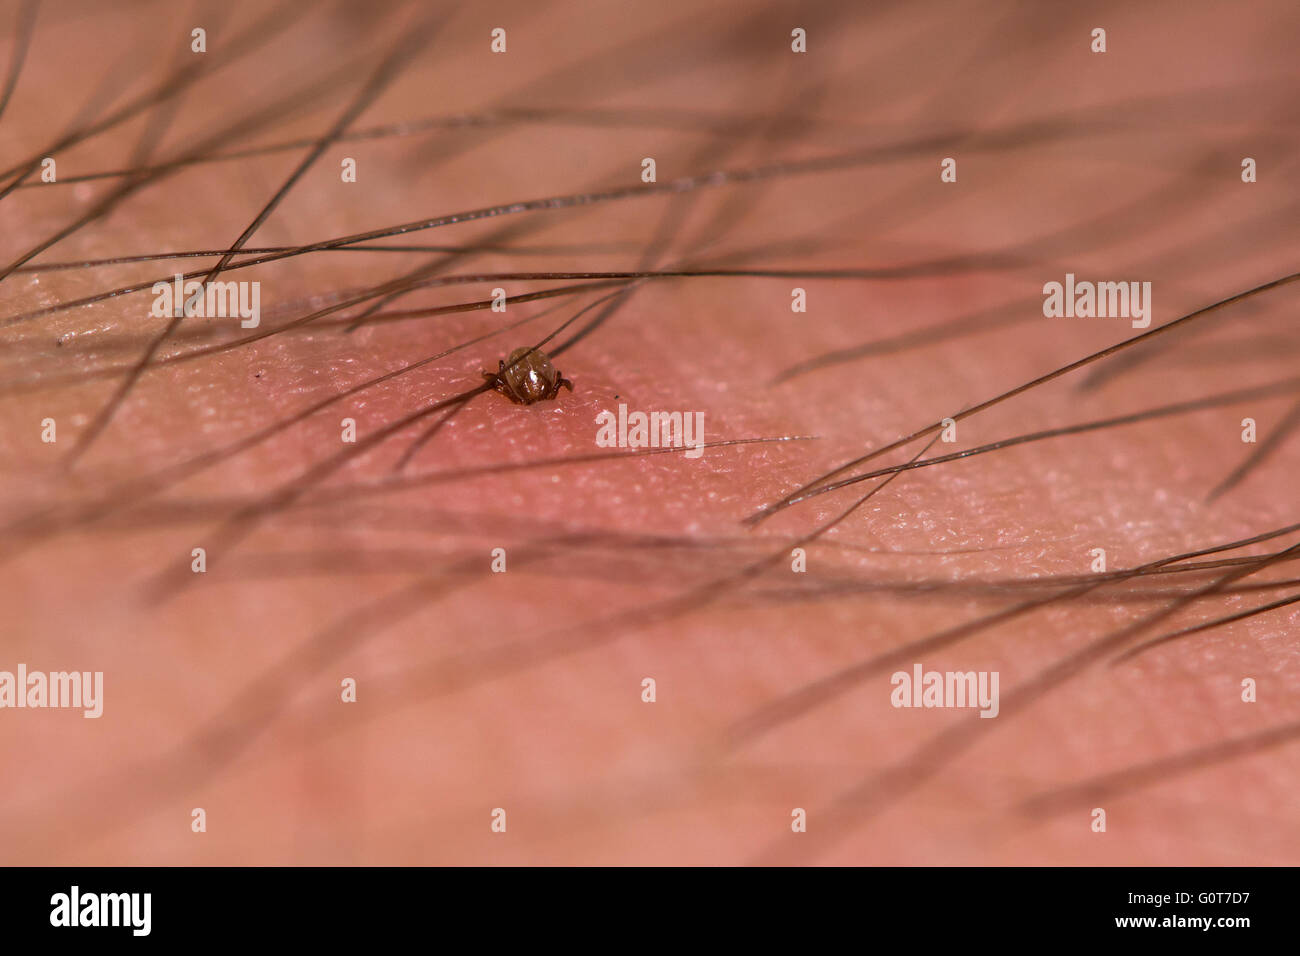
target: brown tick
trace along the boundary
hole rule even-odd
[[[495,373],[484,370],[482,373],[495,389],[516,403],[525,405],[555,398],[561,386],[573,391],[573,383],[565,378],[555,369],[547,355],[538,349],[523,347],[512,351],[506,360],[499,361],[499,369]]]

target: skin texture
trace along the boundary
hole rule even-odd
[[[772,703],[846,667],[1025,600],[1032,578],[1090,574],[1097,547],[1116,571],[1297,522],[1294,436],[1223,497],[1206,496],[1248,453],[1240,420],[1254,417],[1262,437],[1284,421],[1295,392],[1059,438],[902,474],[806,550],[807,572],[792,573],[790,549],[870,489],[865,483],[797,505],[751,530],[741,520],[833,467],[1138,332],[1124,319],[1043,318],[1041,285],[1065,277],[1152,281],[1155,326],[1295,270],[1295,14],[1291,4],[1098,6],[905,4],[806,11],[791,6],[658,4],[652,9],[564,2],[461,9],[361,115],[355,126],[507,109],[612,109],[600,123],[546,116],[329,145],[247,245],[294,245],[499,203],[641,186],[641,159],[655,157],[658,181],[876,149],[852,166],[491,219],[377,241],[579,248],[558,253],[481,252],[445,262],[439,275],[662,269],[902,269],[874,279],[683,277],[642,280],[543,346],[575,390],[525,407],[489,390],[475,397],[408,461],[402,475],[479,472],[362,496],[357,483],[383,480],[433,419],[415,421],[274,510],[247,511],[341,452],[342,419],[355,420],[359,445],[419,407],[481,386],[480,369],[533,344],[603,294],[346,327],[370,302],[211,358],[148,370],[73,470],[64,461],[123,375],[30,388],[31,379],[131,366],[162,328],[146,291],[4,328],[1,409],[5,668],[104,670],[105,717],[42,710],[0,711],[0,840],[4,863],[153,864],[736,864],[1296,864],[1297,743],[1181,766],[1180,756],[1300,721],[1296,605],[1174,641],[1114,667],[1107,653],[1021,708],[1013,702],[1050,667],[1216,578],[1206,573],[1119,584],[1017,617],[898,666],[1000,672],[1003,713],[892,708],[888,667],[753,739],[736,735]],[[239,117],[353,63],[318,99],[223,150],[324,134],[396,44],[428,15],[419,5],[352,11],[314,7],[259,51],[191,87],[157,134],[149,114],[57,155],[60,178],[174,157]],[[925,456],[1277,381],[1295,374],[1294,285],[1248,299],[1152,343],[1143,365],[1082,391],[1093,365],[967,420]],[[38,153],[83,118],[98,79],[123,102],[193,64],[188,31],[210,21],[208,63],[265,8],[46,5],[4,126],[4,167]],[[304,149],[184,169],[149,186],[33,263],[188,249],[227,250],[306,154]],[[262,281],[262,332],[437,261],[439,253],[320,252],[226,275]],[[491,466],[595,455],[596,415],[623,402],[632,409],[704,412],[705,439],[813,438],[483,473]],[[216,263],[217,257],[10,275],[0,285],[3,316]],[[546,309],[542,317],[340,402],[150,498],[130,482],[242,439],[333,394]],[[93,207],[112,181],[24,188],[4,199],[6,263]],[[414,292],[385,305],[392,312],[516,295],[565,283],[495,279]],[[1122,646],[1293,594],[1285,587],[1211,598],[1177,609]],[[228,318],[184,320],[162,355],[248,335]],[[1162,760],[1173,765],[1028,812],[1023,801]],[[875,353],[777,382],[796,362],[876,342]],[[90,518],[41,536],[18,524],[47,509],[84,509]],[[937,756],[924,748],[965,724],[970,742]],[[609,319],[570,349],[556,346],[609,305]],[[1234,584],[1239,587],[1300,577],[1283,563]],[[919,441],[871,465],[903,463],[926,445]],[[791,27],[808,30],[808,54],[790,53]],[[488,52],[494,26],[508,28],[508,53]],[[206,574],[188,573],[194,547],[209,548]],[[1108,29],[1108,53],[1088,52],[1095,25]],[[1241,182],[1241,157],[1258,159],[1259,182]],[[357,159],[357,183],[340,182],[341,158]],[[808,810],[808,833],[790,833],[794,807]],[[1246,550],[1253,555],[1295,544],[1294,534]],[[58,421],[58,442],[39,441],[44,417]],[[492,809],[507,809],[507,833],[490,831]],[[940,182],[940,160],[952,156],[958,182]],[[806,289],[808,312],[791,312],[792,288]],[[342,679],[357,680],[357,702],[340,701]],[[1107,810],[1107,832],[1090,830],[1093,807]],[[1245,677],[1258,681],[1258,702],[1241,701]]]

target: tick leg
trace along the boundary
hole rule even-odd
[[[573,389],[573,383],[562,377],[557,377],[557,379],[551,383],[544,395],[544,399],[552,399],[556,398],[561,386],[567,387],[572,393]]]

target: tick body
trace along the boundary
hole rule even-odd
[[[574,385],[554,368],[548,356],[540,350],[523,347],[513,351],[506,360],[499,361],[498,372],[483,371],[483,375],[491,382],[493,387],[515,403],[525,405],[544,400],[554,399],[562,386],[572,391]]]

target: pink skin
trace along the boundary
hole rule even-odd
[[[105,671],[105,717],[30,710],[0,712],[0,839],[10,863],[739,863],[776,852],[825,863],[1297,863],[1300,835],[1283,820],[1296,788],[1295,744],[1085,801],[1038,820],[1016,809],[1026,797],[1300,719],[1294,607],[1193,636],[1114,668],[1096,664],[1024,710],[981,722],[972,714],[891,708],[887,672],[733,752],[721,751],[730,729],[758,708],[848,665],[1006,606],[1022,593],[872,590],[795,601],[788,590],[839,580],[906,582],[1086,574],[1099,547],[1115,570],[1295,522],[1295,439],[1233,492],[1208,505],[1204,495],[1242,458],[1241,418],[1276,425],[1295,396],[1265,399],[1030,445],[903,474],[807,551],[807,575],[790,573],[792,543],[867,491],[862,485],[796,506],[750,532],[739,521],[829,468],[1136,332],[1123,320],[1036,319],[1041,283],[1072,273],[1153,280],[1158,323],[1293,269],[1280,225],[1227,233],[1245,251],[1157,255],[1208,231],[1207,218],[1258,223],[1289,201],[1283,160],[1243,199],[1231,157],[1223,175],[1196,170],[1169,207],[1070,242],[1035,241],[1160,189],[1168,156],[1223,148],[1223,131],[1175,123],[1163,138],[1126,131],[1046,149],[960,152],[958,184],[938,183],[938,154],[701,195],[659,268],[685,261],[738,194],[755,205],[710,254],[822,237],[828,248],[768,254],[758,265],[856,269],[1014,247],[1029,264],[869,282],[798,279],[676,279],[639,284],[600,330],[553,358],[576,389],[525,407],[492,392],[474,398],[412,462],[407,474],[595,454],[596,415],[609,408],[703,411],[707,439],[817,435],[816,440],[709,448],[698,461],[671,454],[480,475],[268,518],[161,606],[143,602],[147,580],[214,540],[219,511],[163,521],[157,500],[40,544],[4,564],[5,667]],[[545,308],[545,302],[424,319],[272,337],[233,353],[150,372],[71,478],[57,464],[112,387],[104,382],[3,397],[5,522],[228,443],[337,391]],[[1056,56],[991,50],[961,89],[946,90],[973,27],[937,10],[809,31],[838,77],[813,112],[905,139],[958,122],[1002,124],[1150,92],[1259,82],[1290,62],[1260,54],[1257,23],[1118,7],[1104,17],[1113,46],[1104,63],[1087,58],[1088,22],[1046,23]],[[624,184],[653,153],[661,178],[843,150],[848,132],[818,128],[800,148],[669,131],[528,124],[500,135],[475,131],[331,148],[251,244],[297,243],[492,203]],[[1251,346],[1286,331],[1287,290],[1225,312],[1211,332],[1170,341],[1164,357],[1097,391],[1076,392],[1080,372],[959,424],[957,445],[935,444],[929,455],[1294,375],[1294,349]],[[687,4],[630,25],[602,8],[564,3],[544,25],[524,4],[509,13],[509,67],[488,69],[484,24],[466,16],[441,41],[459,57],[413,68],[360,124],[486,108],[554,69],[558,36],[574,61],[678,22]],[[260,499],[340,449],[340,420],[355,418],[359,440],[419,406],[472,389],[483,364],[542,339],[587,299],[346,401],[159,496],[168,500]],[[295,160],[282,154],[183,172],[46,254],[45,261],[229,243],[283,180]],[[999,670],[1004,708],[1044,668],[1169,601],[1104,599],[1158,586],[1123,585],[1007,623],[918,660],[930,669]],[[68,64],[105,74],[113,58],[95,39],[127,25],[123,12],[80,16],[30,64],[7,116],[7,166],[66,127],[88,93]],[[144,346],[148,292],[6,330],[4,380],[128,360]],[[601,73],[509,103],[628,103],[723,111],[790,102],[800,78],[715,69],[695,77],[654,70],[652,86],[592,102]],[[229,275],[263,282],[263,328],[423,265],[430,257],[326,253]],[[947,727],[976,719],[979,738],[903,797],[864,817],[830,811],[859,782],[906,759]],[[500,244],[646,243],[669,201],[641,199],[548,216],[547,228]],[[795,362],[1002,305],[1026,321],[769,384]],[[175,271],[167,261],[117,269],[13,275],[0,285],[0,315]],[[72,185],[6,198],[8,258],[86,208]],[[260,66],[193,89],[167,143],[266,93]],[[525,257],[487,252],[450,269],[459,273],[636,268],[635,254]],[[428,418],[326,479],[322,488],[383,479]],[[284,45],[280,69],[306,78],[347,29],[319,24]],[[133,127],[60,156],[60,174],[117,166],[141,133]],[[1147,637],[1285,596],[1285,588],[1205,601],[1153,627]],[[667,620],[652,611],[775,553],[776,565]],[[425,574],[445,588],[398,620],[379,601]],[[320,134],[355,87],[264,139]],[[488,297],[487,284],[399,298],[389,311]],[[495,235],[493,221],[384,241],[467,243]],[[595,531],[694,541],[673,550],[573,537]],[[861,95],[863,52],[894,88],[890,105]],[[809,852],[789,843],[793,807],[809,810]],[[229,337],[238,330],[185,326],[176,346]],[[358,158],[359,182],[340,187],[339,156]],[[1282,95],[1242,118],[1246,140]],[[37,421],[58,420],[58,444],[40,444]],[[808,313],[790,312],[792,286],[808,290]],[[407,554],[399,569],[373,566],[378,552]],[[1258,680],[1258,703],[1240,701],[1241,678]],[[443,157],[436,143],[479,142],[477,148]],[[1023,57],[1040,68],[1033,92],[1022,84]],[[495,807],[509,813],[505,837],[488,828]],[[492,549],[506,549],[508,573],[491,574]],[[316,573],[290,574],[294,556],[311,556]],[[190,832],[192,808],[206,809],[207,833]],[[357,704],[338,699],[345,677],[357,680]],[[1108,811],[1107,833],[1089,830],[1096,805]],[[1295,576],[1286,564],[1241,583]],[[642,703],[643,678],[655,678],[657,702]],[[343,640],[321,639],[353,613]],[[159,6],[177,36],[190,26]],[[905,461],[921,443],[872,464]],[[735,9],[699,29],[736,22]]]

